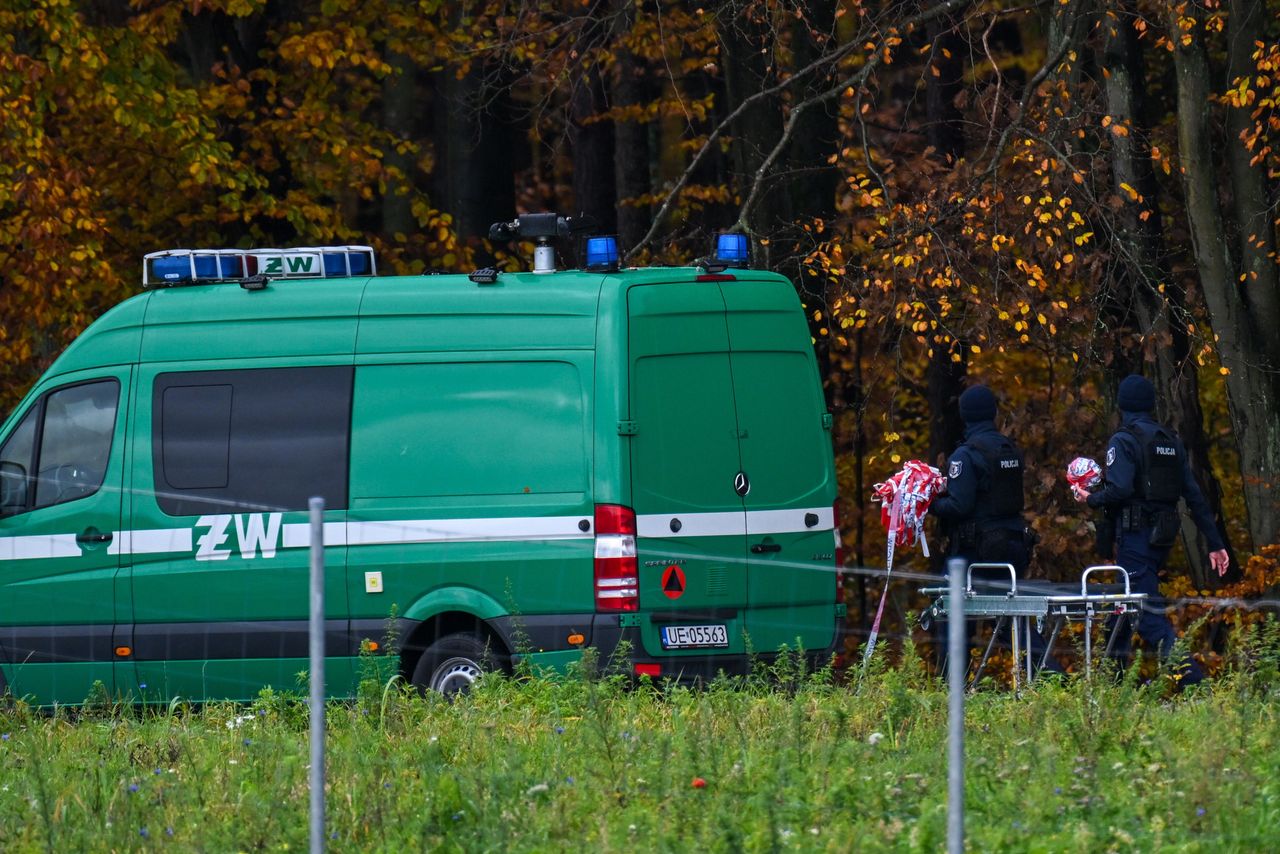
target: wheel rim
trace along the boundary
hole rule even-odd
[[[453,657],[441,663],[434,672],[430,682],[431,689],[447,696],[457,693],[468,691],[484,672],[479,665],[473,660],[463,657]]]

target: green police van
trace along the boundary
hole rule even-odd
[[[814,661],[826,660],[838,639],[836,490],[829,427],[807,327],[793,286],[783,277],[745,268],[741,254],[686,268],[618,269],[615,250],[589,256],[583,270],[555,271],[541,238],[534,272],[378,277],[371,248],[351,246],[274,250],[174,250],[146,256],[143,293],[108,311],[67,348],[0,428],[0,674],[7,690],[40,703],[80,703],[99,681],[114,696],[152,701],[253,698],[264,686],[292,688],[308,665],[308,498],[325,499],[327,693],[349,697],[361,676],[361,647],[383,643],[390,622],[401,674],[418,686],[448,692],[465,688],[486,669],[519,660],[561,669],[593,646],[606,661],[622,646],[632,672],[684,679],[744,672],[750,655],[800,645]]]

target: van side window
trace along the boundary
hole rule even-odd
[[[96,492],[104,480],[115,427],[119,388],[117,381],[109,380],[68,387],[51,393],[45,400],[43,426],[37,460],[36,508],[43,507],[88,496]]]
[[[310,497],[324,497],[327,509],[346,508],[349,435],[353,370],[350,366],[167,373],[156,376],[153,392],[152,446],[156,500],[163,512],[174,517],[229,512],[236,509],[305,510]]]
[[[0,450],[0,515],[7,516],[26,511],[28,502],[28,479],[33,467],[36,428],[39,418],[40,404],[36,403],[26,414]]]
[[[79,499],[96,493],[105,479],[115,427],[120,385],[113,379],[68,386],[46,394],[27,413],[0,450],[0,515],[8,515]]]

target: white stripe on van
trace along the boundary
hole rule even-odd
[[[732,512],[650,514],[637,515],[637,536],[651,538],[693,537],[712,536],[746,536],[746,516],[742,511]],[[679,520],[679,531],[672,531],[672,520]]]
[[[534,540],[590,539],[593,535],[590,530],[584,532],[578,527],[583,515],[556,517],[516,517],[372,521],[347,523],[347,545],[352,546],[409,543],[458,542],[492,542]]]
[[[300,548],[309,546],[311,527],[309,523],[287,523],[282,526],[282,548]],[[348,522],[323,522],[323,536],[325,546],[336,546],[347,545]]]
[[[580,530],[581,515],[553,517],[515,517],[328,522],[323,526],[326,546],[357,546],[422,543],[469,542],[506,542],[591,539],[594,532]],[[830,531],[835,525],[831,506],[783,510],[663,514],[645,514],[637,517],[637,536],[649,538],[669,538],[760,535]],[[113,555],[192,553],[195,544],[192,527],[165,529],[146,529],[115,532],[107,553]],[[0,560],[48,559],[81,557],[82,552],[74,533],[0,537]],[[310,525],[306,523],[283,524],[281,548],[304,548],[309,546]],[[805,516],[814,513],[819,519],[814,526],[805,526]],[[671,519],[680,520],[680,531],[671,531]]]
[[[14,560],[80,557],[82,553],[74,534],[53,534],[49,535],[32,535],[0,538],[0,560]]]
[[[172,552],[190,552],[193,548],[193,531],[189,528],[178,529],[153,529],[116,532],[106,553],[117,555],[167,553]]]
[[[637,536],[650,538],[673,538],[715,536],[742,536],[829,531],[834,528],[834,512],[832,506],[822,507],[759,511],[656,514],[645,514],[637,516]],[[813,526],[805,525],[805,516],[815,514],[819,519]],[[670,530],[673,518],[681,523],[678,531]]]
[[[834,529],[834,509],[830,506],[812,508],[760,511],[747,511],[747,535],[757,535],[814,532]],[[805,517],[810,514],[817,515],[817,522],[811,526],[805,524]]]

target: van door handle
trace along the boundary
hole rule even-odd
[[[755,554],[760,554],[774,552],[780,552],[782,549],[782,545],[775,543],[759,543],[751,546],[750,551]]]
[[[104,533],[95,528],[90,528],[75,537],[79,544],[92,545],[110,543],[113,538],[113,534],[109,532]]]

